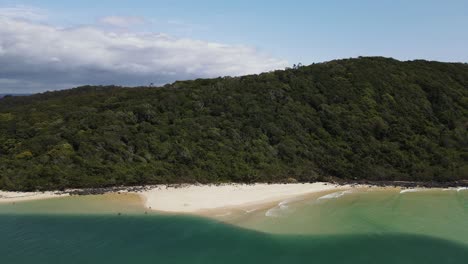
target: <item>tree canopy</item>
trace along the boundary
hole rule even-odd
[[[330,176],[346,179],[442,181],[468,179],[468,64],[421,61],[402,62],[377,56],[353,59],[340,60],[249,76],[181,81],[161,87],[126,88],[113,86],[86,86],[68,90],[38,94],[24,97],[6,97],[0,100],[0,189],[13,190],[41,190],[83,187],[97,187],[169,183],[278,182],[293,179],[300,181],[318,181]]]

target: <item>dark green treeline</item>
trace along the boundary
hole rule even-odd
[[[0,100],[0,189],[14,190],[59,189],[70,187],[102,187],[106,186],[193,182],[240,182],[317,181],[331,176],[347,179],[441,181],[468,179],[468,64],[462,64],[419,61],[402,62],[391,59],[375,57],[341,60],[256,75],[233,78],[202,79],[178,82],[163,87],[147,88],[95,87],[91,86],[24,97],[7,97]]]

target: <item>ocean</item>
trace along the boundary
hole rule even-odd
[[[147,212],[135,196],[105,196],[71,197],[39,201],[0,205],[0,263],[158,263],[392,263],[468,263],[468,190],[433,190],[401,193],[395,190],[379,191],[328,192],[290,200],[256,209],[222,211],[216,219],[184,215],[169,215]]]

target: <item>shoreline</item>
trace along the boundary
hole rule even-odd
[[[216,211],[227,208],[236,209],[240,209],[264,205],[287,199],[291,199],[315,193],[330,191],[339,191],[354,188],[348,184],[342,186],[329,183],[289,184],[259,184],[250,185],[240,184],[212,185],[191,185],[180,188],[169,187],[167,186],[144,191],[138,194],[143,198],[146,209],[166,213],[210,215],[209,211]]]
[[[17,192],[1,191],[0,189],[0,204],[5,203],[11,203],[31,201],[37,200],[41,200],[59,198],[70,196],[70,194],[63,192],[56,192],[52,191],[42,192]]]
[[[161,213],[178,214],[191,214],[205,216],[212,216],[215,212],[229,208],[245,210],[251,208],[260,207],[289,199],[297,198],[321,192],[344,191],[360,188],[391,189],[400,189],[401,193],[417,191],[426,189],[459,190],[466,190],[467,182],[459,182],[455,185],[408,182],[367,182],[348,182],[334,183],[330,182],[275,184],[260,183],[250,184],[238,184],[234,183],[201,185],[196,184],[159,185],[147,186],[119,187],[88,189],[77,189],[61,191],[35,192],[16,192],[0,191],[0,204],[59,198],[71,196],[114,194],[120,194],[124,193],[137,195],[141,198],[144,208]]]

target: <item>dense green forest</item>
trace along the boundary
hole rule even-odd
[[[261,74],[233,78],[229,77],[176,82],[162,87],[125,88],[112,86],[89,86],[22,97],[6,97],[0,100],[0,189],[13,190],[34,190],[61,189],[69,187],[96,187],[169,183],[255,182],[318,181],[331,176],[344,179],[446,181],[468,179],[468,64],[415,61],[402,62],[388,58],[370,57],[334,61]]]

